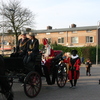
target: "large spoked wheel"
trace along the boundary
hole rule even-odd
[[[67,71],[66,73],[67,70],[65,65],[64,64],[60,64],[58,67],[57,76],[57,83],[58,87],[62,88],[63,87],[65,86],[67,79]]]
[[[31,98],[36,97],[39,93],[41,89],[41,79],[40,75],[36,72],[32,72],[34,71],[30,72],[29,72],[24,81],[24,91],[27,96]]]

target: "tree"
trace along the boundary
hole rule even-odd
[[[12,30],[16,37],[16,45],[18,41],[18,35],[19,37],[20,31],[24,28],[22,27],[29,26],[33,25],[34,18],[35,16],[28,8],[24,8],[21,6],[21,2],[17,0],[8,0],[8,2],[6,3],[2,2],[1,4],[0,2],[0,16],[3,17],[4,23],[2,20],[1,23],[1,27],[7,27],[11,30]]]

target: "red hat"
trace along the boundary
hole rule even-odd
[[[43,40],[43,45],[44,45],[48,44],[48,40],[46,38],[43,38],[42,42]]]

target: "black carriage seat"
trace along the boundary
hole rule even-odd
[[[4,57],[4,60],[6,69],[13,71],[13,70],[17,70],[24,69],[23,58],[21,57]]]
[[[41,69],[41,64],[42,54],[40,52],[36,57],[34,61],[30,61],[29,63],[25,65],[25,68],[30,71],[34,70],[32,71],[38,71],[38,73]]]
[[[41,62],[42,56],[42,54],[40,52],[36,57],[35,63],[36,62]]]
[[[42,58],[42,54],[40,52],[35,58],[35,59],[30,61],[29,64],[30,62],[33,63],[35,65],[39,64],[40,63]]]
[[[42,72],[41,63],[42,57],[42,53],[38,53],[40,54],[36,57],[35,64],[35,71],[37,71],[42,77]]]

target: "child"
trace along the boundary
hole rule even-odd
[[[66,52],[66,54],[65,52],[63,56],[65,63],[66,61],[67,73],[68,75],[69,67],[69,62],[71,57],[71,53],[70,52]]]
[[[88,58],[85,63],[86,67],[86,75],[87,77],[89,73],[89,76],[91,76],[90,69],[92,65],[92,63],[89,58]]]

